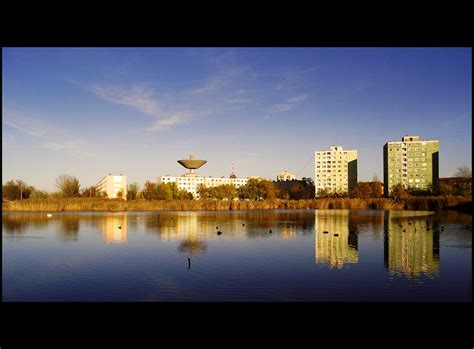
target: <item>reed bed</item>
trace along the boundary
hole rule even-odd
[[[433,211],[461,207],[472,207],[472,200],[462,197],[411,197],[397,202],[382,198],[365,199],[349,198],[325,198],[306,200],[277,200],[247,201],[243,200],[235,201],[209,200],[134,200],[126,201],[117,199],[89,198],[49,199],[44,200],[34,199],[29,199],[5,202],[2,203],[2,211],[50,212],[69,211],[161,211],[167,210],[174,211],[188,211],[207,210],[211,211],[230,210],[262,210],[285,209],[368,209],[387,210],[394,209],[417,210],[429,210]]]

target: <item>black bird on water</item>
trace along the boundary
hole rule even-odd
[[[245,226],[245,224],[242,224],[242,226]]]
[[[188,269],[190,269],[191,265],[191,258],[190,257],[186,257],[188,258]]]
[[[223,233],[221,231],[217,231],[217,235],[221,235]]]
[[[118,226],[118,229],[121,229],[121,226]]]
[[[216,229],[218,229],[218,226],[216,226]]]
[[[334,236],[337,237],[340,235],[336,233],[335,232]]]
[[[444,226],[441,226],[441,231],[444,231]]]
[[[323,234],[328,234],[328,231],[323,231]]]
[[[271,228],[269,231],[270,235],[272,232]]]
[[[403,228],[403,232],[406,232],[405,228],[404,230]]]

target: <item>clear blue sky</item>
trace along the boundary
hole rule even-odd
[[[400,140],[404,134],[418,135],[423,139],[440,139],[440,176],[451,176],[459,165],[471,166],[472,48],[105,48],[3,48],[2,181],[21,179],[41,189],[55,190],[55,178],[62,173],[76,176],[83,187],[95,184],[105,174],[126,173],[129,182],[143,183],[160,175],[181,175],[186,171],[176,161],[193,154],[209,161],[199,171],[202,175],[226,176],[230,174],[233,160],[238,177],[259,176],[274,179],[278,172],[286,169],[298,175],[314,178],[314,151],[337,145],[358,150],[358,173],[360,181],[370,180],[374,173],[383,178],[383,145],[389,140]]]

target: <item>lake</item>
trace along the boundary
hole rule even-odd
[[[399,301],[431,301],[472,302],[472,215],[453,211],[431,212],[423,211],[326,210],[278,210],[266,211],[124,212],[117,213],[85,212],[39,213],[2,213],[2,301],[316,301],[320,302]]]

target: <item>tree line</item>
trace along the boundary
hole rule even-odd
[[[315,190],[312,180],[289,182],[283,187],[269,180],[250,178],[246,184],[238,188],[231,184],[227,184],[211,187],[207,187],[201,184],[197,189],[198,196],[203,199],[226,200],[240,199],[245,200],[267,200],[282,199],[297,200],[314,198]],[[40,190],[20,180],[11,180],[2,185],[2,198],[8,200],[62,198],[80,197],[107,198],[107,193],[99,192],[96,187],[92,186],[81,189],[79,181],[76,177],[64,174],[56,179],[57,191],[52,193]],[[461,196],[468,197],[472,196],[472,185],[471,170],[466,166],[461,166],[455,173],[453,178],[440,180],[434,189],[430,184],[426,189],[410,188],[404,188],[401,184],[394,186],[390,194],[391,198],[398,200],[413,196]],[[126,200],[133,200],[141,199],[146,200],[190,200],[194,198],[192,193],[179,189],[176,183],[155,183],[147,181],[141,191],[137,182],[127,185]],[[383,197],[383,188],[381,183],[375,175],[371,182],[359,182],[347,193],[332,193],[327,190],[318,191],[318,197],[329,198],[345,197],[367,199]],[[125,198],[123,192],[119,192],[116,198],[121,199]]]

